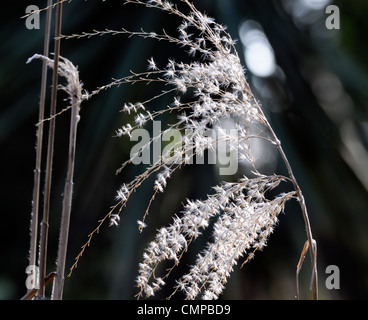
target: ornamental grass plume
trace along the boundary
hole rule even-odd
[[[173,260],[174,266],[178,264],[183,253],[192,241],[194,241],[209,224],[211,219],[217,219],[213,227],[212,242],[207,244],[206,249],[197,257],[196,264],[191,267],[189,272],[177,281],[174,292],[183,291],[187,299],[195,299],[204,288],[202,298],[207,299],[214,299],[219,297],[234,266],[244,254],[248,254],[248,259],[252,258],[255,251],[265,246],[268,237],[277,221],[277,216],[283,210],[285,202],[294,196],[295,192],[280,195],[272,200],[267,200],[264,195],[265,190],[275,188],[284,178],[277,176],[263,176],[252,179],[244,178],[235,183],[224,183],[214,188],[216,192],[203,201],[198,200],[194,202],[188,200],[180,217],[174,217],[171,225],[158,230],[155,240],[150,243],[144,255],[144,261],[140,264],[137,282],[140,291],[139,295],[152,296],[164,283],[163,278],[155,276],[155,270],[159,263],[165,260]]]
[[[128,163],[134,163],[153,143],[170,135],[174,129],[183,133],[151,163],[143,173],[135,177],[131,182],[123,184],[116,194],[117,202],[91,233],[72,267],[72,271],[94,235],[107,220],[112,225],[118,225],[122,210],[133,192],[151,176],[155,176],[153,194],[147,209],[138,225],[140,232],[146,225],[146,218],[151,204],[157,193],[164,192],[168,181],[174,172],[183,166],[192,163],[194,157],[213,151],[221,145],[235,151],[236,161],[246,162],[252,170],[248,177],[244,176],[235,182],[226,182],[214,187],[214,193],[203,200],[187,200],[183,211],[174,216],[171,224],[158,230],[155,239],[149,243],[139,267],[137,279],[138,297],[151,297],[163,286],[172,269],[179,264],[182,256],[191,244],[213,221],[212,240],[198,256],[195,263],[186,274],[176,281],[172,295],[179,291],[183,292],[187,299],[215,299],[220,296],[235,265],[243,258],[243,264],[253,258],[254,253],[264,247],[278,220],[278,216],[284,209],[285,202],[293,198],[299,202],[304,219],[313,269],[312,279],[314,299],[317,297],[317,281],[315,243],[313,239],[304,198],[280,142],[251,91],[233,40],[224,27],[212,18],[198,11],[194,5],[187,0],[180,0],[175,4],[165,0],[125,0],[124,4],[136,4],[165,11],[182,19],[175,37],[164,30],[160,33],[143,31],[113,30],[108,29],[64,36],[64,39],[123,34],[171,42],[183,48],[191,59],[189,63],[169,59],[164,66],[159,66],[153,58],[148,60],[147,70],[118,79],[93,91],[91,96],[115,86],[139,83],[161,83],[164,87],[161,93],[145,101],[125,103],[121,112],[136,114],[133,122],[125,124],[115,132],[118,137],[131,136],[136,129],[158,119],[165,113],[176,113],[177,121],[140,146],[120,168],[119,173]],[[288,171],[288,177],[275,174],[265,175],[257,169],[251,143],[252,139],[262,139],[268,141],[271,148],[277,148]],[[268,199],[268,192],[283,182],[291,182],[295,191],[281,194],[272,199]],[[156,111],[150,111],[149,103],[166,95],[172,98],[172,103]],[[236,132],[236,144],[232,143],[235,137],[228,133],[222,122],[227,119],[232,119]],[[167,260],[172,261],[172,268],[162,275],[157,274],[159,264]],[[249,129],[255,125],[262,129],[256,134]],[[187,14],[178,6],[186,5]],[[220,134],[208,134],[215,128]]]

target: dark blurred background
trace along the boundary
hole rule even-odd
[[[361,0],[348,1],[314,0],[195,0],[197,7],[228,27],[228,31],[237,42],[237,49],[246,69],[247,77],[281,141],[306,198],[313,234],[318,244],[318,262],[320,299],[366,299],[368,295],[368,111],[367,60],[368,2]],[[7,7],[1,21],[0,72],[1,215],[0,230],[0,299],[19,299],[25,292],[25,270],[28,264],[29,234],[35,153],[35,138],[41,76],[41,62],[25,63],[31,55],[43,52],[45,12],[41,12],[41,29],[27,30],[23,16],[28,5],[45,6],[46,1],[18,1]],[[156,197],[147,220],[148,226],[143,233],[139,233],[136,221],[142,217],[152,194],[152,179],[141,186],[124,209],[119,227],[103,227],[86,250],[71,278],[66,279],[64,295],[65,299],[132,299],[137,292],[134,283],[145,246],[153,237],[156,229],[170,222],[172,214],[180,211],[186,198],[203,198],[220,179],[215,167],[189,166],[176,173],[168,184],[167,192]],[[68,252],[67,270],[71,266],[89,234],[113,204],[116,190],[144,169],[139,166],[128,166],[119,176],[114,173],[129,156],[131,144],[128,140],[114,138],[115,131],[125,122],[125,115],[119,112],[125,102],[142,100],[157,93],[158,87],[124,85],[104,92],[83,104],[78,130],[74,193]],[[295,299],[295,270],[306,237],[302,217],[297,203],[289,202],[266,248],[242,269],[236,268],[223,294],[222,299]],[[146,70],[147,59],[154,57],[158,64],[163,66],[169,57],[186,59],[182,49],[166,43],[119,35],[107,36],[86,39],[61,41],[61,54],[78,66],[85,89],[91,91],[115,78],[124,77],[131,70],[138,72]],[[121,1],[74,1],[64,4],[62,33],[69,34],[103,28],[155,31],[166,30],[174,34],[179,21],[159,11],[132,5],[123,5]],[[69,129],[69,112],[57,117],[48,254],[48,272],[53,271],[55,267],[62,196],[66,165]],[[258,164],[266,170],[287,174],[279,158],[260,144]],[[340,271],[340,289],[329,290],[325,286],[327,265],[337,265]],[[339,6],[340,28],[330,30],[324,25],[330,14],[324,12],[328,5]],[[310,263],[308,255],[301,276],[301,297],[309,299]],[[195,261],[190,251],[183,258],[183,268]],[[192,248],[195,253],[204,245],[206,239],[198,239]],[[66,97],[60,92],[58,110],[67,106]],[[167,297],[173,279],[157,298]],[[162,99],[153,108],[169,102]],[[48,92],[46,115],[48,111],[50,91]],[[51,71],[48,75],[50,89]]]

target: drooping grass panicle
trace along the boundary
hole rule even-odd
[[[175,36],[168,34],[165,30],[160,33],[152,32],[108,29],[61,37],[65,39],[120,34],[166,41],[177,44],[187,52],[190,62],[180,62],[170,59],[162,67],[151,57],[147,62],[147,71],[131,74],[92,91],[91,96],[115,86],[140,83],[160,83],[165,87],[161,92],[144,101],[125,103],[121,112],[136,113],[133,122],[125,124],[115,132],[118,137],[131,136],[136,129],[156,120],[165,113],[176,113],[177,120],[132,153],[130,159],[123,164],[119,171],[138,157],[155,142],[170,134],[170,130],[179,130],[184,134],[171,147],[150,163],[145,171],[130,182],[123,184],[117,192],[117,203],[107,215],[99,221],[97,228],[91,233],[72,267],[72,271],[86,247],[105,221],[110,220],[110,225],[118,225],[119,215],[134,191],[151,176],[155,175],[153,195],[143,218],[138,221],[140,231],[146,226],[145,218],[156,193],[165,191],[168,180],[176,170],[191,162],[194,156],[203,156],[204,152],[216,149],[220,140],[237,151],[236,155],[237,161],[246,161],[252,169],[252,177],[244,177],[233,183],[226,182],[215,187],[215,193],[204,200],[188,201],[180,215],[175,216],[171,225],[159,229],[154,240],[149,244],[139,268],[137,283],[139,290],[138,296],[152,296],[163,286],[170,271],[162,276],[156,276],[157,265],[166,260],[172,260],[174,268],[188,247],[209,225],[210,220],[214,219],[213,240],[198,257],[195,265],[177,283],[173,292],[182,291],[188,299],[195,299],[202,293],[202,298],[211,299],[219,297],[233,268],[242,256],[247,255],[246,261],[253,257],[255,251],[263,248],[276,223],[279,213],[283,211],[285,202],[296,197],[301,207],[306,227],[308,242],[312,243],[313,239],[303,195],[279,140],[265,116],[248,83],[232,37],[221,24],[197,10],[189,0],[181,0],[176,4],[163,0],[124,0],[125,4],[136,4],[165,11],[182,19]],[[287,169],[289,177],[274,175],[267,176],[258,171],[250,140],[263,139],[270,142],[270,148],[276,147]],[[281,194],[269,200],[264,194],[286,180],[293,183],[295,191]],[[148,105],[164,96],[171,97],[172,103],[156,111],[151,111]],[[231,119],[237,132],[236,146],[231,144],[235,136],[226,133],[223,119]],[[316,298],[316,256],[312,245],[310,251],[313,268],[314,294]],[[253,123],[262,127],[258,134],[252,133],[249,129]],[[178,7],[179,2],[187,6],[189,13],[183,13]],[[215,128],[222,134],[215,136],[207,133]]]
[[[207,248],[198,257],[195,265],[191,267],[190,272],[177,281],[174,293],[179,290],[184,292],[188,299],[196,298],[203,288],[208,287],[203,298],[209,297],[211,291],[214,298],[219,296],[233,267],[244,254],[253,254],[252,251],[261,249],[266,245],[266,241],[277,221],[278,214],[283,211],[285,202],[295,196],[295,192],[281,194],[272,200],[267,200],[264,193],[274,188],[282,181],[284,177],[274,176],[261,176],[251,179],[245,177],[234,183],[224,183],[214,188],[215,193],[203,201],[199,200],[194,201],[188,200],[180,216],[175,216],[170,226],[159,229],[155,238],[149,245],[144,255],[144,260],[139,267],[139,275],[137,279],[137,284],[140,289],[139,295],[152,296],[163,285],[163,280],[179,262],[182,255],[188,248],[191,242],[201,235],[202,231],[208,227],[211,219],[216,219],[213,229],[213,242],[207,244]],[[155,271],[158,265],[165,260],[173,260],[173,266],[164,276],[157,276]],[[156,283],[157,278],[161,286]]]

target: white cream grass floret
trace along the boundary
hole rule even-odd
[[[272,231],[272,227],[277,221],[277,216],[281,211],[284,202],[290,198],[292,194],[268,202],[250,204],[245,203],[243,208],[238,206],[234,207],[230,206],[229,211],[231,214],[221,216],[215,226],[213,236],[214,240],[198,258],[195,265],[201,268],[194,267],[189,271],[190,279],[196,279],[194,285],[193,281],[184,281],[185,285],[184,292],[191,292],[193,285],[196,287],[206,287],[207,291],[203,298],[207,298],[210,292],[216,296],[220,295],[233,267],[237,262],[239,258],[246,254],[249,249],[262,249],[266,244],[266,240]],[[184,280],[188,277],[184,274],[183,278]]]
[[[254,198],[249,195],[254,188],[263,192],[276,187],[282,180],[279,176],[261,177],[252,179],[245,178],[236,183],[226,183],[215,188],[215,193],[203,201],[198,200],[194,201],[188,200],[180,217],[175,217],[171,225],[158,230],[155,240],[150,243],[144,255],[144,262],[140,265],[138,286],[140,290],[139,296],[150,293],[151,281],[155,281],[155,270],[160,263],[166,260],[173,260],[173,266],[163,278],[167,277],[173,267],[177,265],[182,255],[187,249],[190,243],[198,237],[203,230],[207,228],[211,219],[217,217],[214,225],[213,238],[213,243],[208,244],[206,250],[200,255],[188,274],[183,276],[173,292],[180,290],[184,292],[188,299],[195,297],[201,292],[203,287],[207,287],[206,296],[211,296],[210,291],[217,297],[221,292],[233,267],[242,256],[252,251],[261,249],[266,245],[266,241],[277,221],[277,216],[283,210],[285,202],[294,196],[295,192],[285,193],[272,200],[267,200],[264,195]]]

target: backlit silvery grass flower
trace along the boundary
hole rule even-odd
[[[134,122],[125,124],[116,132],[118,137],[135,135],[135,130],[143,127],[148,122],[154,122],[166,113],[177,113],[177,121],[143,143],[122,166],[119,170],[132,163],[153,144],[162,140],[175,130],[182,132],[182,138],[176,141],[149,164],[146,170],[118,190],[116,198],[118,202],[90,235],[87,243],[107,218],[113,224],[119,223],[119,215],[132,193],[152,174],[155,178],[153,196],[143,217],[138,223],[141,231],[146,225],[145,220],[151,203],[158,192],[164,192],[168,181],[174,172],[197,156],[217,148],[220,140],[231,149],[236,149],[237,160],[245,161],[253,171],[252,177],[244,177],[233,183],[225,182],[214,188],[214,193],[203,200],[187,201],[182,212],[175,216],[169,226],[159,229],[154,240],[150,242],[143,256],[143,262],[139,264],[139,274],[136,280],[139,291],[138,296],[153,296],[165,283],[165,279],[179,262],[191,243],[214,221],[212,239],[200,254],[188,273],[178,280],[173,292],[182,291],[189,300],[200,296],[205,299],[214,299],[220,296],[234,267],[242,257],[247,261],[253,257],[255,251],[262,249],[276,224],[278,216],[283,210],[286,201],[292,198],[298,198],[306,225],[308,242],[312,243],[312,236],[303,195],[297,183],[280,142],[251,91],[232,38],[223,26],[200,12],[187,0],[178,0],[189,8],[188,14],[181,12],[175,4],[165,0],[124,0],[125,3],[138,4],[165,11],[182,19],[175,37],[164,32],[129,31],[125,29],[96,31],[64,37],[77,38],[108,34],[124,34],[167,41],[181,46],[193,60],[187,64],[170,58],[164,66],[159,66],[153,58],[149,59],[146,71],[129,75],[99,88],[90,94],[94,95],[109,88],[127,83],[161,83],[165,86],[162,92],[145,101],[126,103],[121,110],[127,114],[135,113]],[[269,147],[278,149],[288,171],[289,177],[274,175],[266,176],[257,170],[252,152],[251,139],[262,139],[270,143]],[[267,192],[277,187],[282,181],[292,182],[295,191],[281,194],[272,199],[266,197]],[[149,111],[148,104],[165,95],[172,97],[172,103],[156,111]],[[172,267],[165,275],[157,275],[157,266],[164,261],[172,261]],[[228,134],[223,125],[226,119],[233,123],[237,134],[234,146],[234,135]],[[220,133],[215,138],[207,132],[214,128]],[[249,128],[258,125],[263,128],[256,134]],[[312,264],[316,265],[315,251],[310,249]],[[313,278],[316,284],[316,271],[314,267]]]
[[[140,290],[139,295],[145,294],[149,296],[154,294],[151,283],[155,281],[155,270],[160,263],[166,260],[173,260],[173,267],[178,264],[183,253],[187,250],[190,243],[200,236],[203,230],[207,228],[212,218],[216,221],[213,228],[212,242],[207,244],[206,249],[198,256],[196,264],[192,266],[188,274],[184,275],[177,283],[174,293],[179,290],[184,292],[188,299],[196,298],[205,287],[206,290],[202,298],[207,298],[214,294],[217,298],[221,293],[234,266],[241,257],[245,255],[252,256],[255,251],[263,248],[277,221],[278,214],[282,212],[286,201],[295,196],[295,192],[283,194],[272,200],[267,200],[264,193],[276,187],[284,178],[277,176],[263,176],[252,179],[244,178],[235,183],[225,183],[215,188],[215,194],[211,195],[205,200],[188,201],[183,210],[180,217],[176,216],[170,226],[161,228],[158,232],[155,239],[149,245],[144,255],[144,261],[140,265],[137,283]]]

